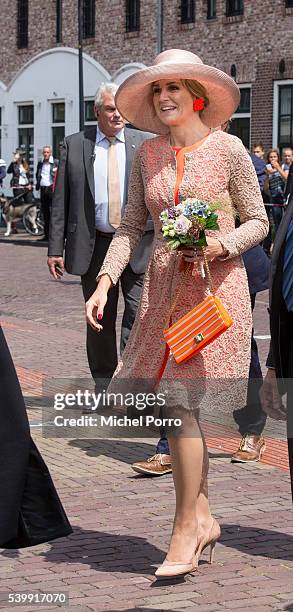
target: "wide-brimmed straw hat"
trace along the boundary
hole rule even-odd
[[[209,127],[218,127],[227,121],[237,109],[240,99],[239,88],[232,78],[222,71],[203,63],[199,57],[191,52],[180,49],[172,49],[160,53],[156,58],[152,66],[142,69],[127,78],[120,86],[115,97],[117,108],[125,119],[139,129],[160,134],[165,134],[169,132],[169,128],[163,124],[156,114],[153,103],[152,82],[162,79],[188,79],[195,80],[204,86],[210,103],[201,113],[201,119]]]

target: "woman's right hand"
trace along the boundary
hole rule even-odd
[[[103,327],[98,321],[102,319],[104,311],[104,308],[107,302],[108,291],[111,286],[111,281],[109,277],[105,275],[106,276],[102,276],[96,289],[85,305],[86,317],[86,321],[94,330],[98,332],[102,331]]]

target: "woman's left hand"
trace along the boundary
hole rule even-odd
[[[222,256],[226,253],[220,241],[215,238],[208,236],[206,238],[207,242],[207,246],[204,248],[206,257],[210,261],[212,261],[218,257]],[[194,262],[198,258],[202,258],[202,253],[201,249],[181,249],[185,261],[190,263]]]

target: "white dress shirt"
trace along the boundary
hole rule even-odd
[[[43,161],[41,172],[41,176],[40,185],[42,187],[47,187],[52,185],[53,183],[51,176],[51,171],[50,162],[47,162]]]
[[[109,222],[108,189],[107,173],[108,169],[108,150],[110,143],[106,136],[100,130],[97,125],[96,143],[94,153],[94,171],[95,193],[95,218],[96,228],[101,231],[107,233],[113,233],[116,231]],[[115,135],[115,144],[118,163],[120,183],[121,207],[122,209],[125,199],[125,171],[126,163],[125,140],[124,130],[123,129]]]

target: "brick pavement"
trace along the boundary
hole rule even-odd
[[[1,319],[4,323],[4,330],[27,397],[33,436],[49,466],[75,531],[69,538],[33,548],[16,551],[4,551],[0,556],[0,608],[7,610],[20,609],[7,604],[5,592],[32,591],[68,591],[70,596],[69,611],[135,611],[168,610],[175,612],[187,609],[199,611],[242,610],[293,610],[293,519],[288,476],[284,464],[282,470],[264,463],[251,466],[230,464],[228,450],[212,422],[206,425],[211,440],[215,440],[211,449],[210,493],[212,508],[222,527],[221,541],[216,548],[216,558],[213,566],[209,566],[204,555],[197,573],[176,581],[156,583],[153,578],[154,568],[163,559],[170,533],[174,499],[171,475],[158,479],[140,478],[131,472],[128,464],[153,452],[155,439],[49,439],[41,436],[38,395],[42,379],[47,376],[88,375],[84,346],[84,329],[82,297],[78,278],[65,276],[64,282],[58,284],[50,280],[45,269],[46,249],[37,242],[14,240],[6,244],[0,237],[1,275]],[[268,334],[265,316],[266,294],[260,294],[255,318],[257,335],[264,336]],[[277,444],[284,431],[272,423],[267,426],[273,444]],[[267,340],[259,340],[262,357],[267,351]],[[23,606],[21,610],[36,610],[36,606]],[[35,402],[31,402],[32,391],[35,395]],[[61,609],[49,605],[50,610]]]

